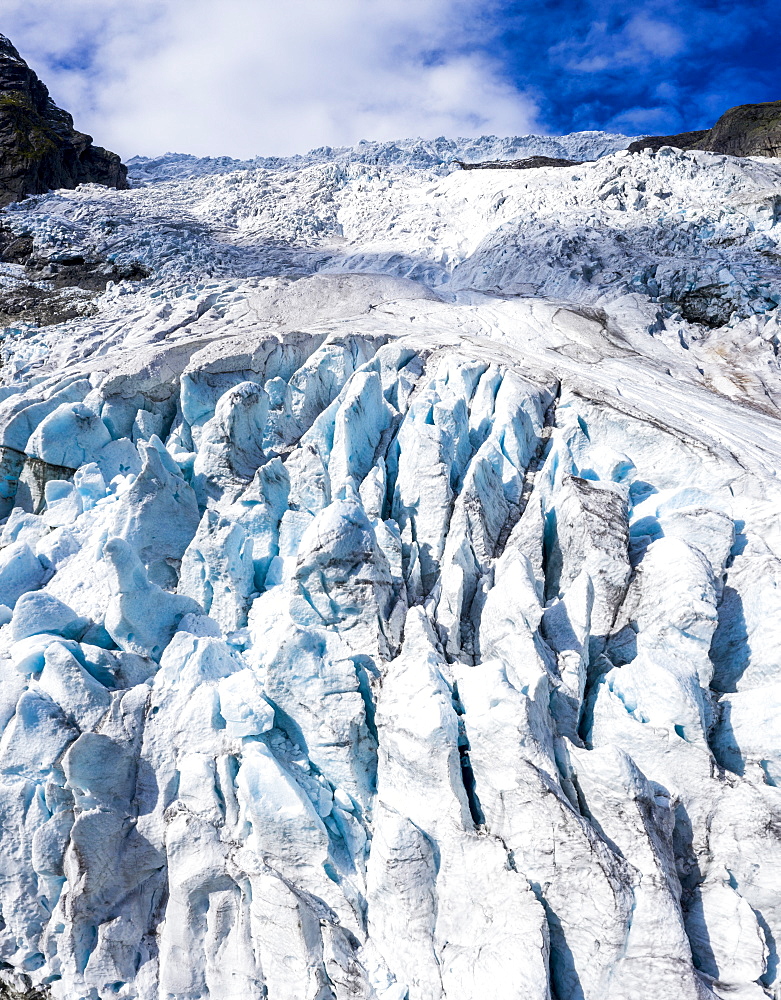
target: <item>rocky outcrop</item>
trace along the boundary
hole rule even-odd
[[[73,188],[82,183],[97,183],[121,189],[127,188],[127,170],[117,154],[93,145],[92,137],[74,130],[72,115],[54,105],[45,86],[27,65],[9,40],[0,34],[0,206],[19,200],[25,196],[63,187]]]
[[[454,161],[464,170],[480,169],[530,169],[540,167],[567,167],[577,165],[583,161],[538,155],[516,160],[510,160],[488,161],[473,163],[461,161]]]
[[[655,151],[664,146],[673,146],[680,149],[704,149],[703,143],[709,134],[709,130],[699,130],[668,136],[650,136],[637,140],[629,145],[628,150],[632,153],[639,152],[644,149],[651,149]]]
[[[683,149],[695,149],[737,156],[758,156],[781,157],[781,100],[767,103],[742,105],[726,111],[710,130],[693,131],[670,136],[651,136],[636,141],[628,146],[630,153],[649,148],[657,150],[663,146],[672,146]]]
[[[95,296],[106,289],[109,282],[138,281],[148,277],[151,271],[135,261],[119,262],[91,248],[66,250],[60,249],[36,250],[33,235],[24,229],[18,231],[0,224],[0,264],[17,264],[21,269],[6,275],[0,294],[0,328],[27,322],[45,326],[93,313]]]

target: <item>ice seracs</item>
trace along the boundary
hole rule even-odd
[[[448,141],[316,152],[303,162],[227,164],[173,157],[131,165],[144,185],[126,193],[85,188],[43,196],[9,212],[45,248],[91,246],[120,260],[139,255],[155,274],[132,288],[114,285],[97,299],[95,313],[58,326],[6,331],[0,404],[0,902],[0,980],[18,994],[66,1000],[600,1000],[781,998],[781,760],[779,756],[781,521],[777,266],[779,164],[668,149],[629,156],[616,136],[562,139],[562,150],[601,158],[570,168],[457,172]],[[517,144],[489,139],[456,149],[474,158],[519,155]],[[4,264],[0,282],[19,280]]]

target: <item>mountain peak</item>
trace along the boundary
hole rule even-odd
[[[121,189],[127,187],[127,170],[117,154],[94,145],[92,137],[75,129],[72,116],[54,103],[46,87],[24,60],[8,38],[0,34],[0,205],[5,205],[31,194],[40,194],[55,188],[74,188],[81,183],[97,183]]]

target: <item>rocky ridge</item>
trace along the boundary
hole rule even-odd
[[[454,161],[463,169],[533,169],[539,167],[569,167],[578,165],[582,161],[538,155],[516,160],[496,160],[471,163],[463,161]]]
[[[696,149],[736,156],[781,157],[781,100],[767,103],[742,105],[730,109],[723,114],[711,129],[689,132],[668,136],[649,136],[631,143],[628,148],[632,153],[644,149],[658,149],[665,145],[685,149]]]
[[[91,137],[74,129],[72,117],[53,103],[47,89],[21,57],[8,38],[0,34],[0,207],[24,197],[59,188],[73,188],[82,183],[96,183],[122,189],[127,187],[127,169],[116,154],[94,145]]]

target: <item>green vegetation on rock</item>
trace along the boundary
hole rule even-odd
[[[57,135],[36,108],[30,97],[22,91],[13,91],[0,95],[0,134],[9,127],[13,134],[18,154],[30,159],[40,159],[58,149]]]

